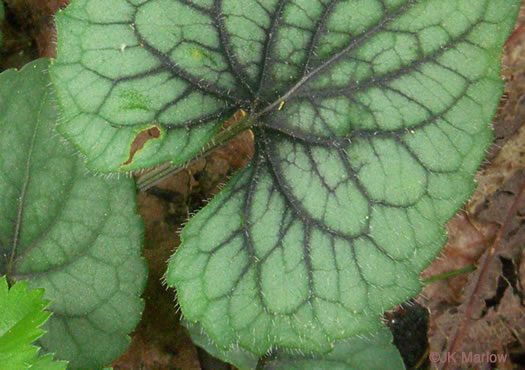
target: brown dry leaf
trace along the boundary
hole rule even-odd
[[[512,362],[509,352],[509,348],[518,342],[522,349],[525,342],[525,308],[521,305],[517,296],[512,292],[512,288],[508,287],[505,291],[499,305],[482,312],[482,316],[471,322],[465,335],[455,350],[460,356],[464,353],[468,355],[469,353],[476,354],[493,353],[507,356],[501,365],[509,366]],[[433,322],[430,330],[437,333],[429,338],[432,351],[444,352],[447,347],[448,333],[453,333],[458,319],[463,313],[464,307],[460,307],[457,311],[451,310],[446,312]],[[471,364],[478,368],[484,364]],[[460,368],[467,368],[466,363]]]
[[[252,131],[249,130],[242,133],[233,139],[225,146],[217,150],[214,154],[226,160],[233,168],[241,168],[245,166],[253,156],[254,152],[254,136]],[[224,128],[228,128],[242,118],[243,114],[243,111],[238,111],[233,118],[224,123]]]
[[[489,255],[490,250],[486,251],[477,263],[479,270],[469,274],[463,293],[456,302],[444,299],[440,292],[426,287],[425,292],[429,289],[428,301],[422,300],[431,310],[429,337],[431,351],[441,352],[449,348],[457,333],[457,329],[466,318],[471,317],[453,348],[455,352],[492,353],[508,354],[512,348],[519,348],[524,353],[523,335],[525,308],[521,299],[523,295],[519,281],[518,268],[525,243],[524,217],[525,213],[525,200],[518,205],[517,215],[508,222],[506,231],[497,247],[497,251],[479,288],[475,291],[485,260]],[[505,184],[488,197],[483,209],[476,215],[478,221],[487,225],[502,224],[513,204],[525,180],[525,171],[518,171]],[[467,231],[465,236],[452,236],[451,241],[468,239],[473,230]],[[473,258],[476,252],[472,251],[466,255]],[[461,290],[460,282],[455,288]],[[464,221],[455,219],[456,224]],[[460,255],[459,260],[466,257]],[[452,369],[454,364],[448,364]]]
[[[447,229],[449,236],[448,242],[438,258],[428,267],[421,273],[421,278],[424,279],[450,272],[456,271],[468,266],[475,265],[480,257],[490,244],[495,236],[498,229],[497,226],[491,223],[476,222],[470,219],[464,212],[459,212],[447,225]],[[466,282],[467,277],[466,273],[452,278],[440,280],[427,285],[424,287],[420,296],[420,301],[425,303],[426,307],[432,311],[444,303],[451,304],[460,304],[462,290]]]
[[[502,332],[506,337],[506,342],[509,343],[517,339],[523,347],[525,344],[525,308],[518,295],[514,294],[513,289],[509,288],[506,289],[498,307],[490,310],[488,316],[494,316],[502,321],[500,324]]]
[[[519,170],[491,195],[486,200],[485,204],[478,212],[476,216],[480,222],[492,223],[502,225],[507,213],[514,203],[525,181],[525,170]],[[509,259],[517,261],[522,250],[525,245],[525,207],[525,200],[518,205],[517,211],[510,221],[508,227],[507,232],[499,247],[499,254]]]
[[[519,269],[519,276],[522,293],[523,292],[525,291],[525,248],[523,248],[521,254],[521,261]]]
[[[466,283],[465,292],[455,304],[445,304],[437,305],[433,303],[436,307],[431,312],[431,319],[429,330],[429,339],[431,351],[436,351],[441,352],[446,350],[447,346],[455,331],[459,321],[464,317],[469,298],[475,286],[481,271],[478,270],[468,275]],[[497,260],[492,265],[482,291],[474,300],[473,310],[475,313],[472,318],[480,318],[484,305],[484,300],[492,297],[496,289],[501,268],[501,263]],[[479,262],[484,261],[488,253],[485,253]]]
[[[476,179],[478,186],[469,203],[467,208],[467,212],[474,215],[479,206],[493,193],[520,169],[525,169],[525,126],[521,126],[517,132],[507,141],[489,167],[481,171],[477,174]]]

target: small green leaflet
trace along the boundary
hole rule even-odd
[[[335,341],[379,329],[382,312],[418,293],[420,272],[438,253],[446,238],[443,226],[474,189],[473,177],[493,136],[489,127],[504,86],[499,74],[501,48],[513,25],[521,2],[515,0],[121,0],[76,0],[58,16],[58,56],[51,73],[65,114],[58,130],[86,155],[89,167],[103,172],[140,168],[169,160],[178,165],[198,152],[234,109],[242,109],[260,125],[255,129],[256,153],[251,164],[236,175],[222,193],[189,222],[182,234],[183,243],[170,263],[166,280],[177,288],[181,309],[189,321],[200,323],[220,349],[236,344],[260,356],[273,346],[328,352]],[[149,141],[129,162],[129,148],[137,132],[158,125],[162,137]]]
[[[0,280],[0,370],[23,369],[29,368],[34,369],[57,370],[66,369],[67,362],[53,362],[53,356],[49,354],[41,357],[38,356],[39,348],[30,344],[43,335],[44,331],[40,328],[52,313],[43,311],[50,302],[43,299],[44,293],[43,289],[27,290],[27,282],[18,282],[10,288],[4,275]]]
[[[48,309],[54,313],[43,328],[48,332],[37,342],[45,352],[55,352],[57,358],[69,360],[71,368],[93,368],[107,365],[124,351],[129,343],[128,333],[137,325],[144,305],[139,297],[145,285],[146,265],[140,256],[143,237],[143,223],[136,214],[135,191],[133,181],[127,178],[111,179],[90,175],[70,145],[62,142],[54,127],[57,115],[56,102],[47,72],[48,60],[38,60],[27,65],[20,71],[8,70],[0,74],[0,147],[2,152],[0,161],[0,275],[7,275],[9,281],[27,280],[29,288],[45,288],[45,298],[52,301]]]
[[[384,369],[395,370],[405,368],[403,361],[396,347],[392,345],[393,338],[389,329],[384,327],[376,332],[363,336],[357,336],[336,342],[332,351],[325,355],[301,354],[293,351],[277,349],[272,350],[265,362],[264,369],[297,369],[328,370],[339,369],[343,370],[358,369],[380,370]],[[247,370],[256,369],[259,362],[259,357],[237,346],[224,351],[214,344],[198,324],[193,324],[183,321],[183,325],[188,328],[193,342],[214,356],[233,365],[241,370]]]

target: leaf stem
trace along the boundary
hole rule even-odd
[[[140,177],[137,181],[137,186],[138,190],[144,192],[165,179],[187,168],[192,164],[224,145],[244,131],[251,129],[259,125],[259,122],[253,120],[251,116],[243,112],[243,117],[235,124],[215,135],[203,148],[198,154],[189,160],[179,165],[173,165],[169,162],[163,164],[153,169]]]
[[[456,276],[465,273],[466,273],[477,270],[476,269],[475,265],[470,265],[456,270],[432,276],[422,281],[423,284],[428,284],[437,281],[442,280]]]

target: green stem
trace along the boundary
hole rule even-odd
[[[463,268],[449,272],[433,276],[427,279],[423,280],[423,284],[428,284],[436,281],[445,279],[459,275],[465,273],[466,273],[477,270],[476,269],[475,265],[470,265]]]
[[[165,163],[143,175],[137,180],[137,188],[141,191],[145,191],[167,178],[187,168],[200,159],[203,158],[218,148],[224,145],[243,132],[259,125],[259,123],[253,120],[249,115],[245,115],[241,120],[232,126],[220,132],[211,139],[195,157],[179,165],[173,165],[169,162]]]

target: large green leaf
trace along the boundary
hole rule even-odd
[[[492,137],[490,124],[504,86],[499,74],[501,48],[513,25],[521,2],[517,0],[286,0],[77,0],[57,18],[59,56],[53,67],[53,78],[65,116],[58,130],[88,157],[88,166],[105,172],[149,166],[169,159],[176,164],[194,155],[233,110],[241,107],[257,123],[255,160],[232,180],[225,190],[188,224],[182,234],[183,243],[170,264],[167,280],[177,287],[182,311],[190,321],[198,321],[223,350],[236,343],[259,355],[276,346],[328,352],[335,340],[378,329],[382,312],[419,292],[419,272],[434,258],[446,239],[443,226],[475,188],[472,178]],[[137,133],[156,124],[163,135],[148,142],[129,163],[129,148]]]
[[[63,362],[52,362],[52,355],[38,356],[39,348],[30,344],[35,340],[41,337],[45,332],[39,327],[52,315],[44,310],[50,302],[43,299],[44,293],[43,289],[28,290],[26,281],[14,284],[10,289],[5,276],[0,278],[0,369],[38,369],[55,370],[66,369],[67,363]]]
[[[264,364],[264,369],[297,369],[328,370],[339,369],[343,370],[352,369],[385,369],[396,370],[405,368],[403,361],[396,347],[392,344],[393,338],[389,329],[384,327],[376,332],[363,336],[357,336],[335,342],[333,350],[324,355],[298,353],[297,351],[273,349]],[[199,324],[193,324],[183,321],[184,325],[188,328],[193,342],[204,349],[212,355],[242,370],[256,369],[260,361],[259,357],[237,346],[224,350],[220,348],[208,337]]]
[[[501,48],[513,25],[520,2],[504,0],[466,1],[453,0],[391,1],[242,1],[220,1],[223,25],[218,29],[229,38],[235,63],[247,66],[242,72],[250,78],[248,57],[253,56],[253,65],[263,65],[257,90],[259,104],[251,115],[266,125],[255,131],[257,151],[252,164],[237,174],[221,194],[189,222],[182,234],[182,244],[169,265],[167,281],[177,288],[180,305],[188,321],[199,321],[213,340],[223,349],[234,343],[257,354],[264,354],[272,345],[327,352],[334,341],[377,329],[382,312],[418,293],[420,288],[419,273],[438,253],[446,238],[443,226],[474,190],[473,176],[491,140],[490,124],[504,86],[499,74]],[[195,14],[207,14],[189,2],[173,1],[181,6],[193,7]],[[246,27],[256,27],[260,33],[249,33]]]
[[[45,297],[53,302],[49,307],[53,314],[44,327],[48,333],[38,341],[45,351],[55,352],[58,358],[70,360],[71,367],[99,367],[111,362],[127,347],[129,340],[127,334],[136,326],[144,305],[139,297],[145,285],[146,267],[140,256],[143,223],[137,215],[134,185],[131,179],[102,178],[91,175],[71,148],[61,141],[54,129],[57,114],[54,93],[47,73],[48,61],[39,60],[24,67],[20,72],[9,70],[0,74],[0,149],[0,275],[6,274],[10,281],[27,280],[30,288],[45,288]]]

